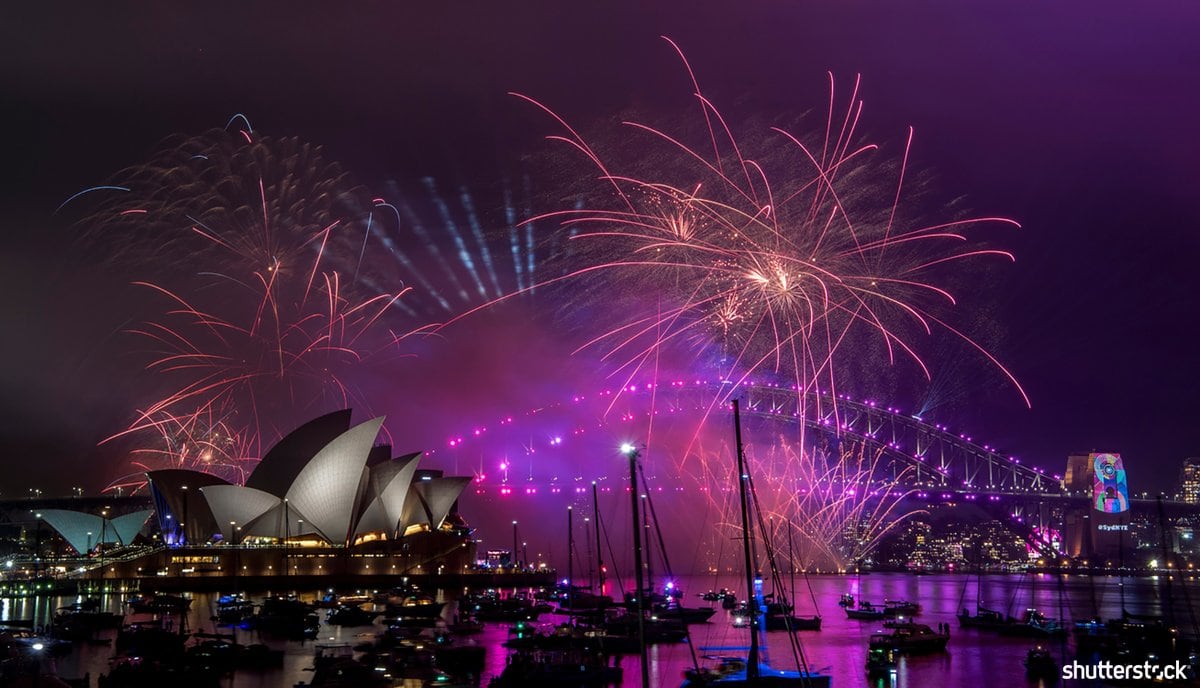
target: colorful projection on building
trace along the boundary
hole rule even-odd
[[[1097,511],[1105,513],[1124,513],[1129,507],[1126,474],[1120,454],[1102,453],[1090,454],[1094,473],[1093,503]]]

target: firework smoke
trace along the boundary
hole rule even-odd
[[[356,395],[345,375],[366,365],[385,363],[399,354],[398,343],[421,328],[387,329],[393,312],[405,312],[403,275],[364,259],[364,247],[382,199],[372,199],[335,164],[324,160],[319,148],[291,139],[258,138],[247,128],[236,131],[218,130],[172,143],[145,165],[123,171],[85,223],[87,238],[108,247],[116,263],[155,278],[135,283],[155,296],[162,311],[131,330],[147,347],[149,370],[165,392],[139,410],[127,429],[108,439],[132,438],[137,468],[187,467],[212,472],[234,481],[242,480],[264,448],[302,419],[333,407],[371,407]],[[398,285],[394,292],[380,289],[384,283]]]

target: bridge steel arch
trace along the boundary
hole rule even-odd
[[[746,415],[805,424],[809,429],[862,443],[871,451],[881,451],[896,476],[904,467],[913,466],[912,486],[961,492],[1028,494],[1057,494],[1062,490],[1059,480],[1036,468],[1029,467],[989,446],[977,443],[970,437],[878,403],[809,392],[802,395],[793,387],[768,384],[742,384],[734,390],[727,384],[700,382],[657,385],[658,400],[672,396],[681,407],[697,404],[711,405],[714,399],[725,401],[736,396],[742,399],[742,413]]]

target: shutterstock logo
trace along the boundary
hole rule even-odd
[[[1062,680],[1097,680],[1104,681],[1119,680],[1123,681],[1128,680],[1174,681],[1192,678],[1187,665],[1180,661],[1163,665],[1146,662],[1139,664],[1117,664],[1106,661],[1086,665],[1074,660],[1071,664],[1064,665],[1061,670]]]

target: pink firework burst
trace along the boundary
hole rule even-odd
[[[666,350],[688,349],[719,358],[722,375],[731,383],[710,407],[716,409],[756,373],[789,380],[801,398],[819,390],[818,400],[838,398],[840,358],[848,349],[861,359],[872,346],[889,365],[907,360],[928,379],[931,375],[918,339],[946,332],[995,366],[1029,403],[1016,378],[983,346],[951,324],[945,313],[957,303],[946,282],[956,265],[987,258],[1013,260],[1012,253],[979,242],[979,233],[1019,225],[1004,217],[957,217],[931,223],[916,221],[905,204],[912,129],[900,155],[885,159],[879,146],[859,140],[858,127],[863,108],[857,79],[847,103],[839,107],[832,76],[825,128],[816,136],[802,136],[780,127],[766,127],[767,144],[747,144],[702,90],[680,48],[667,39],[684,62],[703,123],[701,144],[691,145],[684,134],[628,120],[622,144],[637,149],[636,161],[622,163],[593,144],[546,105],[514,93],[556,119],[566,133],[547,137],[573,149],[594,167],[608,201],[545,214],[569,228],[583,262],[559,280],[598,277],[607,290],[626,295],[617,323],[598,332],[582,347],[599,347],[625,382],[658,366]],[[811,409],[810,417],[837,416],[836,401],[829,408]]]
[[[115,247],[114,260],[130,269],[157,273],[157,279],[136,281],[163,309],[130,331],[147,346],[147,371],[161,393],[141,409],[127,428],[104,441],[129,438],[136,469],[179,467],[208,471],[241,482],[265,447],[302,418],[329,407],[368,407],[348,378],[368,365],[381,365],[402,355],[398,343],[423,328],[390,329],[410,288],[387,291],[378,286],[392,273],[371,270],[360,248],[377,204],[334,164],[323,161],[319,149],[291,139],[256,139],[247,128],[238,132],[216,131],[172,145],[145,165],[125,171],[115,194],[88,221],[90,235]]]

